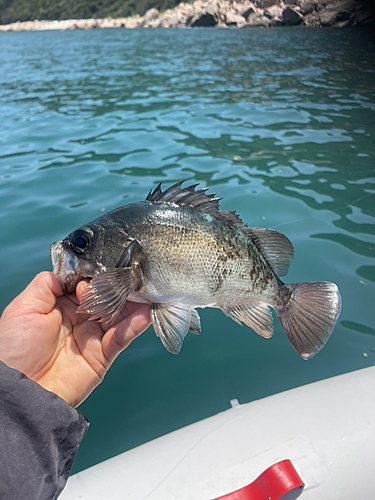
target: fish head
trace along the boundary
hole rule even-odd
[[[65,293],[72,293],[80,281],[86,278],[92,278],[97,274],[104,272],[110,268],[114,268],[120,260],[129,241],[127,233],[119,228],[100,222],[95,222],[78,228],[61,241],[53,243],[50,250],[54,274],[58,277]]]

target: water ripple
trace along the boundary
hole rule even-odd
[[[24,33],[0,33],[0,112],[2,128],[0,139],[0,190],[2,213],[0,260],[3,264],[0,300],[2,307],[39,271],[50,268],[49,245],[75,228],[123,204],[141,200],[160,181],[169,184],[186,178],[219,193],[223,209],[236,210],[250,226],[274,228],[285,232],[295,246],[295,257],[287,281],[330,280],[339,284],[344,304],[341,323],[322,354],[307,364],[299,364],[277,324],[271,345],[207,310],[202,313],[205,335],[200,339],[188,339],[179,359],[168,359],[152,335],[142,336],[131,348],[131,357],[121,357],[112,372],[123,382],[123,371],[135,379],[128,386],[113,379],[103,392],[94,393],[85,407],[90,416],[101,408],[124,419],[125,425],[92,429],[77,459],[79,469],[136,444],[223,408],[224,402],[235,396],[243,402],[296,385],[374,363],[373,307],[375,296],[375,140],[375,84],[374,39],[364,30],[285,30],[113,30]],[[139,408],[128,403],[142,393]],[[173,423],[162,426],[167,413]],[[200,340],[199,354],[191,347]],[[191,358],[198,360],[192,374]],[[115,445],[107,451],[107,442],[120,443]],[[142,410],[147,400],[147,415]]]

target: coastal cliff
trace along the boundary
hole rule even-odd
[[[155,8],[151,8],[142,17],[138,14],[133,16],[120,18],[88,19],[72,19],[56,21],[40,20],[13,23],[0,26],[0,31],[63,30],[105,28],[167,28],[190,27],[217,27],[221,28],[234,27],[241,28],[291,26],[320,27],[340,27],[365,25],[374,21],[374,16],[365,3],[351,0],[256,0],[252,2],[245,0],[216,1],[212,0],[197,0],[193,3],[180,3],[175,8],[166,10],[162,12]]]

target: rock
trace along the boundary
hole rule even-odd
[[[261,9],[269,8],[270,7],[276,4],[278,2],[275,0],[256,0],[256,6]]]
[[[205,10],[206,14],[210,14],[211,15],[216,19],[218,19],[219,13],[219,5],[216,3],[210,3],[212,4],[208,4]]]
[[[212,27],[216,25],[216,21],[213,15],[212,14],[208,14],[204,12],[201,12],[194,15],[193,16],[190,22],[190,26],[193,27]]]
[[[271,21],[265,16],[254,14],[249,16],[245,25],[244,26],[245,28],[250,27],[262,27],[260,26],[268,27],[271,25]]]
[[[336,23],[337,17],[337,12],[328,10],[324,10],[326,11],[319,13],[320,22],[323,27],[327,27],[331,26]]]
[[[187,15],[183,10],[179,9],[169,9],[160,14],[158,18],[150,22],[147,27],[153,27],[172,28],[181,27],[186,25]]]
[[[246,24],[246,20],[243,16],[234,13],[230,11],[225,14],[225,23],[228,25],[236,25],[239,27],[241,27],[245,25]]]
[[[175,13],[177,11],[182,26],[187,26],[189,25],[191,20],[195,13],[195,9],[194,9],[193,5],[189,4],[181,3],[174,9]]]
[[[302,2],[300,6],[301,13],[304,15],[307,15],[313,12],[314,11],[314,7],[312,3],[308,2]]]
[[[350,20],[349,20],[342,22],[338,22],[334,24],[335,29],[336,28],[339,28],[346,27],[350,25]]]
[[[304,26],[313,27],[318,27],[321,25],[320,22],[320,18],[318,14],[319,13],[313,12],[310,14],[306,15],[303,19],[303,24]]]
[[[246,20],[250,14],[252,14],[256,13],[256,9],[255,5],[251,2],[248,3],[242,6],[242,8],[239,12]]]
[[[133,17],[125,18],[123,21],[124,27],[129,29],[133,29],[139,27],[141,24],[141,20],[140,16],[131,16]]]
[[[152,8],[148,10],[143,17],[145,23],[153,20],[159,17],[159,13],[158,9],[154,8]]]
[[[295,0],[284,0],[284,4],[287,5],[296,5],[297,3],[297,1]]]
[[[162,22],[160,25],[161,27],[172,28],[178,27],[181,23],[180,24],[180,19],[178,15],[179,14],[169,14]]]
[[[303,18],[302,17],[299,13],[289,7],[287,7],[282,13],[282,20],[283,24],[289,26],[293,26],[301,24]]]
[[[339,23],[345,23],[349,21],[354,11],[355,5],[354,0],[343,0],[333,3],[328,3],[325,9],[319,11],[320,22],[322,27],[329,27],[335,25],[335,26]]]
[[[270,19],[277,19],[281,20],[283,9],[275,5],[267,9],[265,9],[264,14],[264,15]]]
[[[343,0],[334,3],[330,3],[326,5],[327,10],[333,10],[338,11],[351,10],[354,6],[354,0]]]
[[[341,11],[337,13],[336,23],[340,23],[345,22],[349,20],[351,16],[351,13],[348,11]]]
[[[319,12],[319,18],[321,27],[339,26],[341,27],[341,23],[348,23],[343,25],[351,24],[351,17],[355,9],[355,5],[356,5],[354,0],[343,0],[336,2],[327,2],[323,1],[320,7]],[[324,4],[326,8],[321,8]]]

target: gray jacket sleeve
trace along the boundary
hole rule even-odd
[[[5,500],[52,500],[57,498],[63,489],[67,480],[80,443],[88,428],[88,419],[55,394],[46,390],[20,372],[9,367],[0,361],[0,499]]]

